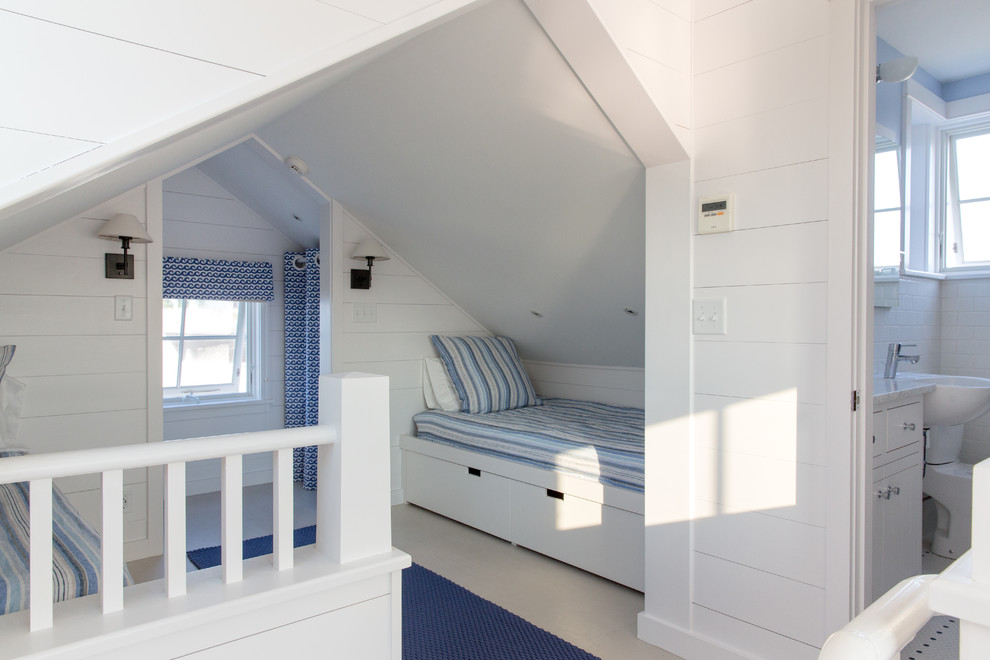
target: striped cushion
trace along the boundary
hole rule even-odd
[[[544,405],[481,415],[472,415],[458,412],[426,411],[414,416],[418,437],[424,439],[560,472],[641,493],[644,488],[644,410],[593,402],[546,398]]]
[[[447,370],[461,403],[461,411],[469,413],[487,413],[541,404],[520,361],[512,340],[504,337],[448,337],[433,335],[431,340]]]
[[[4,345],[0,347],[0,381],[2,381],[5,374],[6,368],[13,358],[16,347],[15,345]]]

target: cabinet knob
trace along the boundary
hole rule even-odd
[[[888,493],[890,493],[894,495],[899,495],[900,493],[900,488],[896,486],[889,486],[888,489]],[[889,500],[889,495],[888,498]]]
[[[902,425],[904,430],[913,431],[916,429],[916,424],[912,422],[910,423],[906,422]]]

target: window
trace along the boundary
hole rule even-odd
[[[984,125],[978,129],[949,134],[947,138],[947,169],[945,216],[945,268],[990,267],[990,127]]]
[[[876,152],[875,159],[874,202],[874,269],[878,273],[898,275],[901,264],[902,198],[900,180],[899,153],[896,147]]]
[[[259,308],[262,303],[187,299],[163,299],[163,395],[166,403],[172,405],[257,399],[259,395],[256,376],[259,351],[257,347]]]

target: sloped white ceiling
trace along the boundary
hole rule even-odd
[[[515,338],[525,359],[635,367],[643,365],[644,319],[624,312],[624,307],[642,311],[644,296],[644,170],[519,0],[497,0],[409,41],[258,131],[260,137],[282,154],[298,154],[310,164],[310,179],[342,204],[431,281],[491,331]]]

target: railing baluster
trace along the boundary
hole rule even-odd
[[[100,587],[102,610],[105,614],[123,609],[123,470],[118,470],[102,472],[102,538],[101,543],[102,565],[102,583]]]
[[[292,471],[293,449],[283,449],[273,452],[273,562],[276,572],[292,568],[293,564],[294,532],[293,499],[293,476]]]
[[[168,598],[184,595],[186,591],[186,467],[185,462],[170,463],[165,466],[165,567],[166,589]]]
[[[223,457],[221,470],[222,504],[221,520],[222,534],[221,546],[222,574],[224,583],[231,583],[241,581],[243,574],[243,565],[242,484],[242,455]]]
[[[29,578],[30,582],[30,631],[34,631],[51,628],[53,623],[53,582],[52,479],[44,478],[30,481],[30,538],[29,542],[30,548]]]

